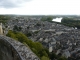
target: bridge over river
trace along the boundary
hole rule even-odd
[[[29,49],[30,48],[21,43],[11,38],[1,35],[0,36],[0,60],[41,60]]]

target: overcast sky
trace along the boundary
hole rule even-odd
[[[80,15],[80,0],[0,0],[0,14],[13,14],[28,15],[76,15],[74,14],[79,15]]]

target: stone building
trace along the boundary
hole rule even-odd
[[[3,34],[2,23],[0,23],[0,35],[2,35]]]

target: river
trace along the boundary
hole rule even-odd
[[[62,18],[61,16],[60,18],[51,19],[53,20],[51,21],[60,22],[61,22]]]

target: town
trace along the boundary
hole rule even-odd
[[[35,16],[35,18],[33,17],[27,18],[29,17],[26,18],[18,17],[14,17],[6,23],[4,27],[3,25],[4,31],[5,29],[4,33],[6,34],[8,31],[9,30],[14,30],[22,32],[26,35],[28,36],[28,38],[35,42],[36,41],[40,42],[40,44],[41,42],[43,46],[49,49],[49,52],[55,52],[57,55],[60,54],[63,56],[67,57],[65,58],[70,58],[70,57],[78,60],[80,57],[80,39],[79,35],[80,37],[80,33],[79,29],[71,27],[68,27],[61,24],[53,23],[46,21],[41,21],[41,16],[40,18],[36,18]],[[21,29],[16,29],[16,28],[20,28]]]

